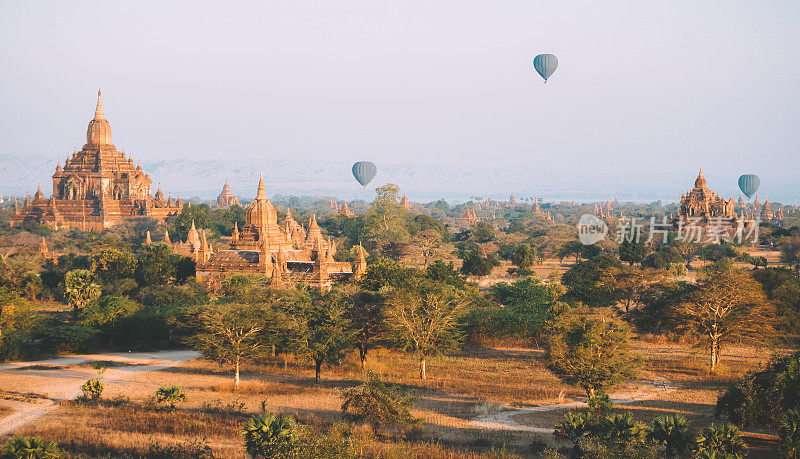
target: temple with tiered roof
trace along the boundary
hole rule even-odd
[[[357,255],[354,263],[335,261],[336,244],[324,237],[315,217],[311,216],[306,229],[294,219],[289,209],[283,222],[278,222],[276,209],[267,198],[262,176],[259,182],[255,200],[246,207],[245,225],[240,229],[235,224],[229,249],[211,253],[209,248],[204,253],[202,241],[197,251],[197,278],[208,283],[220,283],[228,274],[261,274],[273,277],[273,286],[280,286],[288,282],[302,283],[327,291],[334,281],[362,276],[366,269],[366,256],[362,246],[357,246]]]
[[[182,208],[181,200],[174,201],[171,196],[166,200],[160,186],[155,196],[151,196],[152,180],[139,164],[135,166],[131,158],[116,149],[112,142],[110,123],[105,118],[99,90],[94,118],[89,123],[87,131],[87,142],[80,151],[74,151],[71,157],[67,156],[63,166],[58,164],[52,177],[52,196],[47,200],[40,186],[32,199],[27,196],[21,209],[16,201],[11,220],[12,225],[32,220],[55,228],[66,227],[100,231],[113,225],[137,218],[150,218],[161,220],[181,212]]]
[[[675,218],[676,226],[680,220],[692,219],[701,224],[708,223],[711,218],[735,220],[737,216],[735,209],[735,204],[733,198],[729,198],[727,201],[721,196],[709,189],[701,167],[699,173],[694,183],[694,187],[686,192],[681,198],[678,213]]]
[[[227,209],[235,205],[240,205],[238,198],[232,192],[228,183],[227,179],[226,179],[222,190],[216,201],[216,208],[221,209]]]

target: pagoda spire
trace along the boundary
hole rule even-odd
[[[263,179],[263,174],[260,174],[260,176],[257,193],[256,198],[257,201],[261,201],[266,200],[266,196],[264,184]]]
[[[94,120],[105,120],[104,115],[101,98],[101,92],[98,88],[98,96],[96,109],[95,113]]]

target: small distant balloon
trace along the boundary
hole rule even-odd
[[[746,174],[739,177],[738,182],[739,186],[741,190],[749,199],[752,195],[756,193],[760,185],[760,180],[758,176],[753,174]]]
[[[364,187],[366,187],[374,177],[377,172],[377,168],[375,164],[371,162],[367,161],[361,161],[355,163],[352,167],[352,172],[357,181]]]
[[[533,65],[535,69],[546,82],[554,72],[558,65],[558,60],[556,56],[551,54],[540,54],[535,57],[533,61]]]

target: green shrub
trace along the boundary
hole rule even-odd
[[[780,442],[777,449],[786,457],[800,457],[800,412],[797,410],[790,410],[786,412],[781,420],[779,428]]]
[[[291,415],[281,414],[277,415],[262,413],[251,417],[244,427],[242,432],[245,438],[246,451],[253,457],[289,457],[296,446],[298,433],[295,419]]]
[[[555,437],[567,440],[571,442],[577,447],[578,441],[589,433],[592,423],[590,422],[586,413],[576,412],[568,412],[561,423],[557,424],[554,433]]]
[[[156,402],[160,404],[168,404],[169,406],[174,408],[175,404],[179,402],[186,402],[188,399],[187,395],[182,391],[181,387],[177,385],[166,387],[160,387],[156,392]]]
[[[100,399],[104,390],[105,386],[103,382],[97,379],[89,379],[80,388],[83,393],[85,398],[93,400],[97,400]]]
[[[737,382],[731,385],[728,389],[719,399],[717,403],[717,414],[725,414],[735,424],[743,426],[767,426],[777,429],[784,413],[790,410],[800,410],[800,351],[790,356],[774,360],[763,370],[750,373]]]
[[[627,413],[604,417],[594,428],[594,435],[602,439],[608,444],[612,445],[618,448],[624,448],[630,446],[643,445],[646,435],[646,427],[643,423],[633,420],[632,416],[628,411]]]
[[[695,456],[714,458],[733,458],[738,459],[746,456],[746,447],[739,430],[735,425],[728,423],[722,425],[712,424],[704,428],[698,435],[695,448],[693,452]]]
[[[58,447],[57,443],[44,440],[37,437],[26,437],[14,436],[7,440],[3,447],[3,457],[33,459],[43,459],[58,458],[62,454]]]
[[[660,416],[653,420],[648,428],[647,435],[648,440],[662,446],[667,457],[672,457],[678,454],[685,454],[693,440],[689,432],[689,422],[682,416],[678,415]]]
[[[409,395],[396,395],[394,387],[388,386],[382,381],[378,373],[368,371],[365,382],[361,385],[345,390],[342,395],[343,401],[341,410],[355,419],[362,420],[370,424],[375,428],[385,425],[406,426],[418,423],[420,420],[413,417],[410,412],[413,402],[413,397]]]

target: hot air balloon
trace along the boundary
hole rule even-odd
[[[533,64],[535,69],[544,79],[546,83],[549,78],[554,72],[558,65],[558,60],[555,55],[549,54],[541,54],[534,57]]]
[[[741,190],[749,199],[752,195],[756,193],[760,185],[760,180],[758,176],[753,174],[746,174],[739,177],[738,182],[739,186]]]
[[[373,179],[377,172],[377,168],[375,164],[371,162],[367,161],[361,161],[355,163],[352,167],[352,172],[357,181],[364,187]]]

